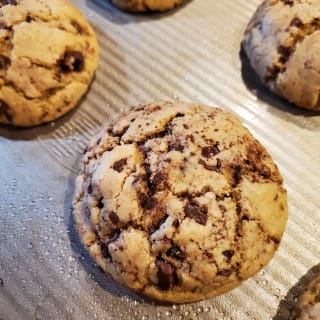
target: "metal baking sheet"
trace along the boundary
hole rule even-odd
[[[259,0],[234,0],[216,1],[200,0],[186,1],[184,5],[168,13],[145,15],[132,15],[119,11],[106,1],[77,0],[73,1],[87,17],[96,31],[101,48],[100,63],[95,79],[88,93],[76,109],[53,123],[29,129],[17,129],[0,125],[0,320],[56,319],[288,319],[288,311],[312,274],[320,270],[319,228],[320,152],[319,144],[320,114],[297,109],[262,87],[246,61],[240,45],[246,24],[260,2]],[[197,303],[178,305],[161,305],[145,301],[104,275],[92,261],[80,244],[73,226],[71,211],[72,197],[82,151],[88,140],[109,117],[135,104],[165,99],[195,102],[217,106],[230,110],[240,116],[245,124],[270,152],[281,170],[289,196],[289,219],[281,246],[271,263],[259,273],[236,289],[222,296]]]

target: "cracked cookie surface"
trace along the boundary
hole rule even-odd
[[[290,318],[292,320],[315,320],[320,319],[320,275],[318,275],[310,281],[305,290],[299,297],[295,308]]]
[[[265,0],[258,8],[248,25],[245,34],[243,45],[252,66],[259,76],[262,81],[273,91],[293,103],[302,108],[320,110],[320,102],[319,98],[320,86],[320,61],[319,57],[320,47],[320,0]]]
[[[234,115],[216,108],[184,103],[159,102],[135,107],[111,120],[99,134],[92,139],[85,151],[81,172],[77,178],[74,202],[74,218],[81,239],[96,262],[115,279],[142,294],[158,300],[178,303],[200,300],[221,294],[236,287],[243,281],[252,276],[268,263],[279,245],[287,218],[287,198],[279,171],[268,153]]]
[[[94,31],[79,10],[67,0],[54,0],[50,1],[32,0],[21,0],[9,1],[0,1],[0,122],[20,126],[31,126],[50,121],[59,117],[74,107],[87,90],[96,69],[98,60],[98,45]]]
[[[110,0],[113,4],[123,10],[133,12],[137,12],[158,11],[165,11],[171,9],[180,4],[184,1],[182,0]]]

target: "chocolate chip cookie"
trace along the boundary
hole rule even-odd
[[[260,5],[246,28],[243,46],[248,56],[252,66],[264,83],[273,91],[293,103],[302,108],[320,110],[320,102],[319,98],[320,86],[320,61],[319,57],[320,47],[320,4],[319,0],[266,0]]]
[[[320,319],[320,275],[318,275],[308,284],[306,289],[300,296],[297,303],[292,315],[290,319],[293,320],[310,320],[314,319],[315,320]]]
[[[114,5],[123,10],[133,12],[159,11],[165,11],[171,9],[176,6],[182,3],[184,1],[182,0],[110,0]]]
[[[74,201],[74,218],[81,239],[96,262],[115,279],[142,294],[158,300],[178,303],[194,301],[218,295],[236,287],[243,281],[252,276],[270,261],[279,245],[287,219],[287,197],[279,171],[268,153],[234,115],[216,108],[186,103],[159,102],[135,107],[111,120],[86,148],[81,172],[77,179]]]
[[[0,122],[20,126],[31,126],[50,121],[59,117],[74,107],[87,90],[97,66],[98,56],[98,46],[95,33],[79,10],[67,0],[53,0],[49,1],[31,0],[0,1]]]

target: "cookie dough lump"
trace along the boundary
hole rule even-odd
[[[320,0],[266,0],[260,5],[246,28],[243,46],[248,56],[252,66],[264,83],[273,91],[299,107],[309,109],[315,109],[320,110],[320,102],[319,98],[320,86]]]
[[[165,11],[171,9],[176,6],[182,3],[184,1],[182,0],[110,0],[114,5],[123,10],[133,12],[137,12],[158,11]]]
[[[221,294],[237,286],[244,280],[252,276],[268,263],[279,245],[287,218],[287,198],[278,169],[267,152],[234,115],[216,108],[184,103],[161,102],[135,107],[115,118],[93,139],[86,149],[81,173],[77,179],[74,203],[74,217],[81,239],[97,263],[117,280],[134,290],[155,299],[179,303],[199,300]]]
[[[74,107],[86,91],[92,79],[97,66],[98,58],[98,46],[95,34],[93,30],[79,10],[67,0],[53,0],[49,1],[31,0],[0,1],[0,122],[20,126],[31,126],[50,121],[59,117]]]

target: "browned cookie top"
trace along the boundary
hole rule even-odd
[[[287,218],[287,198],[278,169],[267,152],[234,115],[216,108],[184,103],[160,102],[133,108],[114,119],[92,140],[85,152],[82,171],[78,178],[74,202],[74,215],[81,239],[99,265],[116,279],[137,291],[160,300],[175,302],[195,301],[223,293],[235,287],[262,268],[271,259],[280,242]]]

